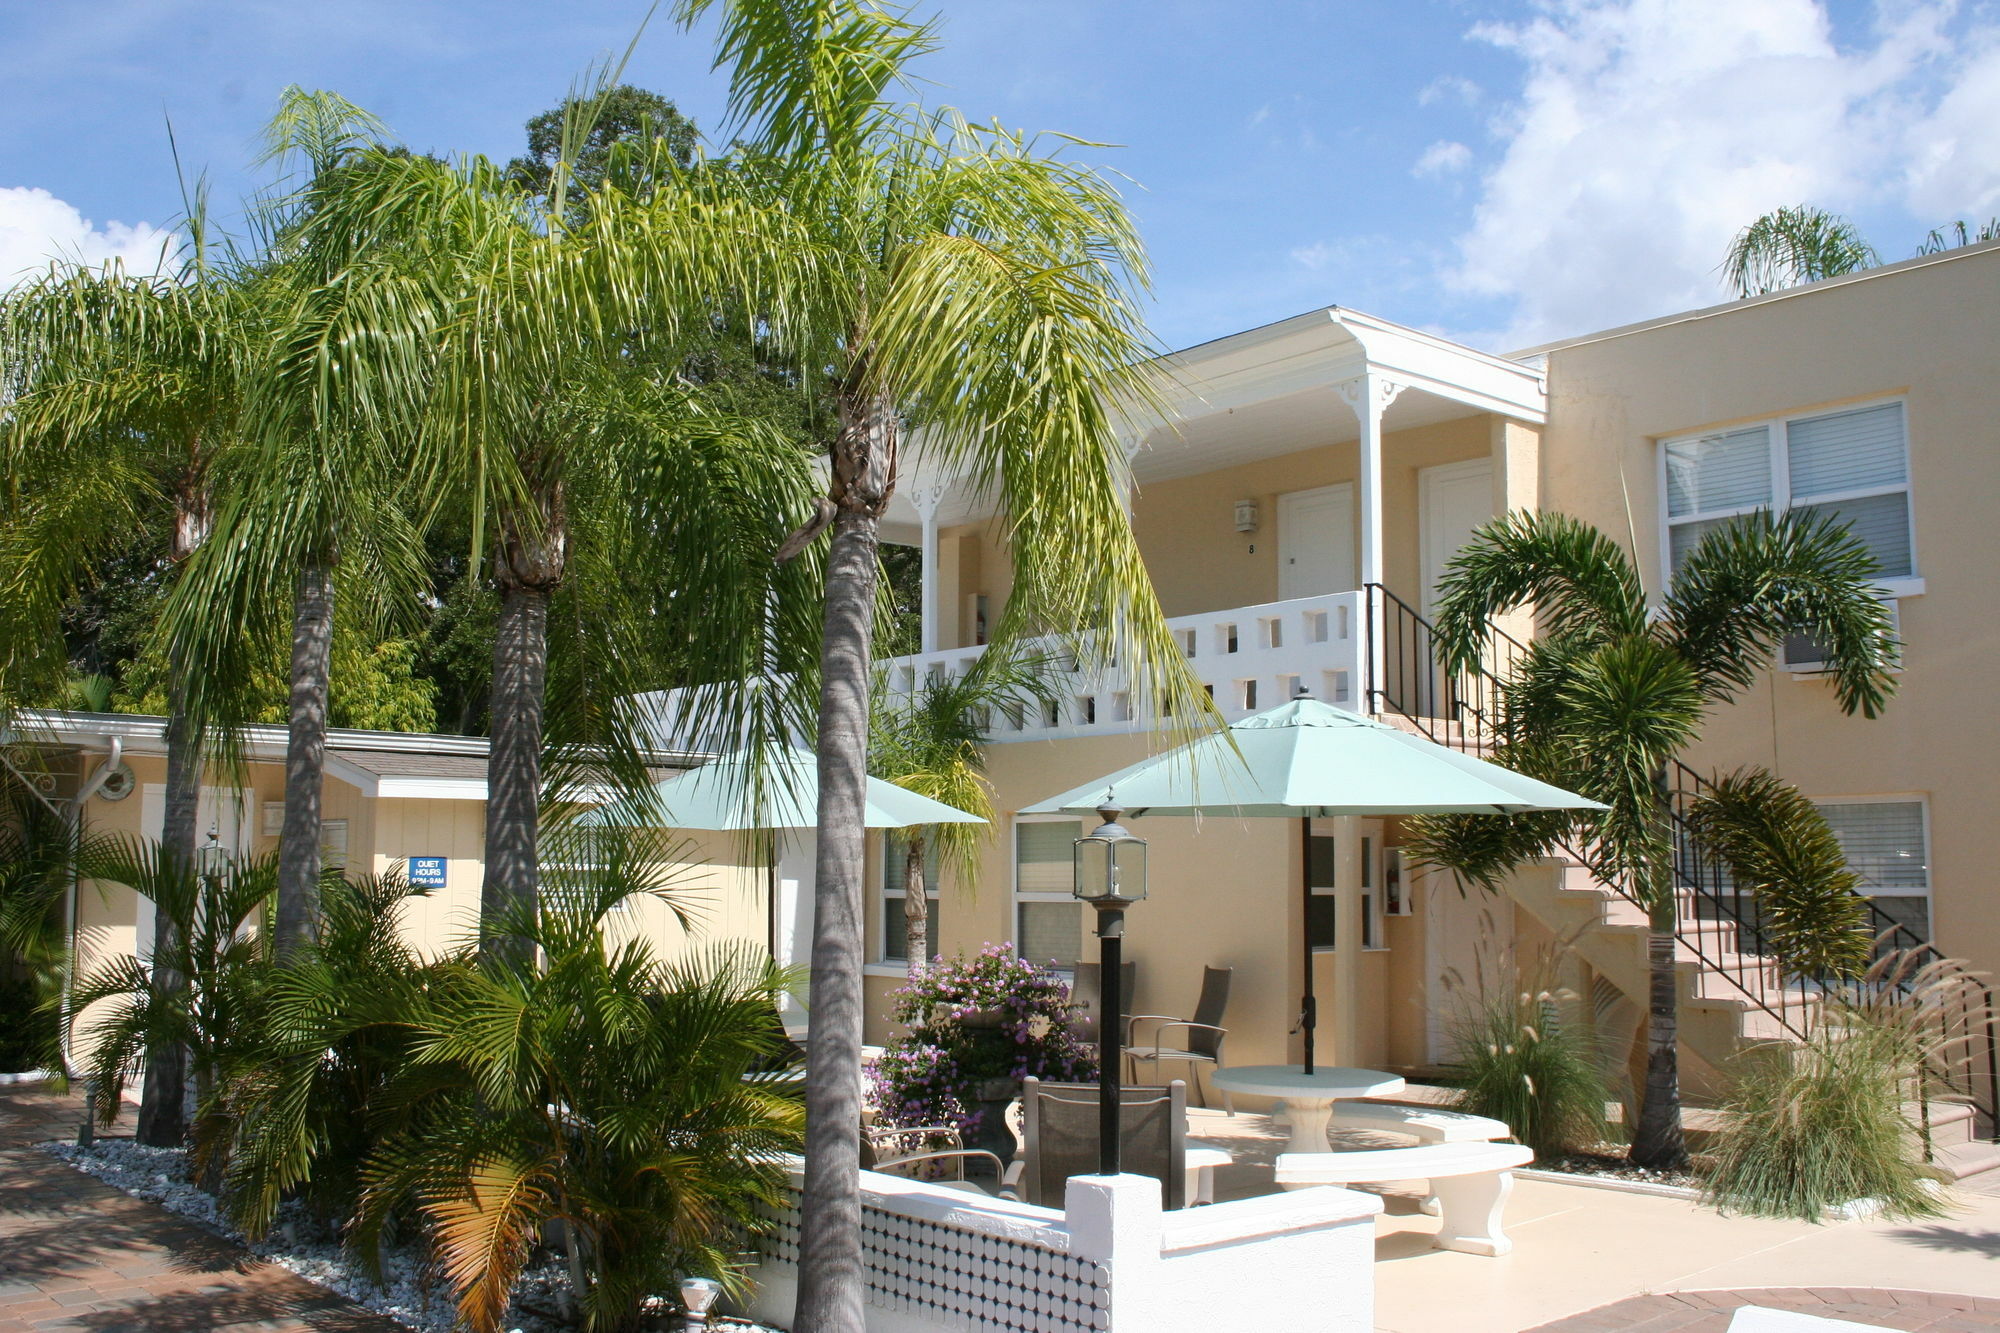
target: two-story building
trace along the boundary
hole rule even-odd
[[[2000,728],[1985,693],[2000,675],[2000,533],[1983,508],[2000,490],[2000,245],[1985,244],[1497,357],[1335,306],[1175,353],[1173,422],[1131,434],[1132,522],[1182,649],[1229,720],[1299,692],[1463,741],[1463,689],[1430,668],[1424,619],[1445,564],[1477,524],[1515,508],[1565,512],[1590,521],[1631,549],[1652,593],[1709,524],[1756,509],[1832,511],[1875,553],[1904,639],[1897,697],[1880,721],[1843,716],[1802,641],[1712,722],[1688,762],[1703,774],[1762,764],[1796,784],[1823,809],[1884,918],[1981,968],[2000,960],[2000,917],[1989,886],[2000,834],[1985,805],[2000,788]],[[1644,997],[1635,915],[1559,865],[1524,872],[1510,901],[1405,871],[1396,821],[1327,820],[1320,894],[1360,900],[1314,917],[1322,1035],[1339,1063],[1418,1068],[1447,1058],[1453,1011],[1570,938],[1564,973],[1614,1031],[1635,1031]],[[1304,849],[1287,821],[1139,819],[1152,848],[1152,897],[1130,915],[1125,956],[1139,961],[1136,1012],[1189,1013],[1206,964],[1236,969],[1227,1025],[1232,1064],[1295,1056]],[[920,472],[898,490],[891,535],[924,551],[924,652],[886,664],[888,687],[903,690],[974,659],[1009,590],[1009,554],[972,489]],[[1008,939],[1027,956],[1064,963],[1093,957],[1085,909],[1070,897],[1070,845],[1085,821],[1014,814],[993,831],[976,880],[937,891],[937,937],[947,953]],[[1060,705],[995,721],[987,760],[1001,811],[1013,811],[1141,758],[1163,744],[1142,703],[1114,671],[1065,677]],[[1787,993],[1747,951],[1690,921],[1685,1012],[1694,1084],[1744,1037],[1783,1035]],[[869,896],[872,1038],[886,1031],[886,993],[903,973],[899,860],[878,853]],[[788,903],[809,899],[810,857],[794,855],[784,876]],[[1520,619],[1496,628],[1525,639],[1534,626]],[[1362,926],[1342,939],[1331,924],[1344,915]]]

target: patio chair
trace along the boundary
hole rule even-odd
[[[898,1127],[863,1127],[860,1160],[861,1169],[916,1179],[970,1193],[987,1194],[1000,1187],[1007,1168],[996,1155],[983,1150],[963,1148],[958,1129],[946,1126]],[[969,1162],[991,1166],[992,1187],[967,1179],[965,1169]]]
[[[1137,1065],[1143,1061],[1155,1064],[1178,1062],[1186,1065],[1202,1107],[1207,1107],[1199,1077],[1200,1067],[1221,1070],[1226,1029],[1220,1026],[1227,1007],[1234,969],[1206,967],[1193,1019],[1164,1015],[1133,1015],[1126,1020],[1124,1055],[1133,1081],[1137,1081]],[[1219,1089],[1226,1111],[1233,1117],[1233,1097],[1227,1089]],[[1141,1024],[1152,1024],[1149,1040],[1140,1040]],[[1169,1041],[1167,1033],[1174,1032],[1174,1040]]]
[[[1079,962],[1073,966],[1070,1007],[1073,1013],[1070,1028],[1079,1041],[1094,1048],[1098,1042],[1098,1022],[1103,1008],[1101,964]],[[1136,985],[1136,962],[1124,961],[1120,970],[1120,997],[1121,1021],[1130,1012]]]
[[[1017,1188],[1026,1203],[1059,1209],[1064,1207],[1067,1180],[1072,1176],[1095,1174],[1099,1166],[1099,1087],[1095,1084],[1048,1083],[1032,1077],[1024,1080],[1022,1096],[1025,1136]],[[1187,1204],[1187,1165],[1185,1083],[1178,1079],[1163,1087],[1121,1087],[1120,1130],[1123,1170],[1160,1179],[1166,1209],[1180,1209]]]

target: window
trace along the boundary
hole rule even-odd
[[[1891,403],[1792,418],[1663,442],[1668,568],[1676,569],[1707,533],[1736,517],[1762,510],[1829,514],[1847,523],[1852,534],[1876,556],[1882,581],[1915,578],[1916,570],[1908,480],[1907,441],[1903,403]]]
[[[886,833],[883,840],[879,960],[885,962],[908,962],[905,881],[907,845],[901,835]],[[924,880],[928,917],[928,933],[935,953],[941,942],[938,882],[938,853],[935,843],[926,846]]]
[[[1314,833],[1309,840],[1308,882],[1310,890],[1307,908],[1309,941],[1314,950],[1334,949],[1337,937],[1337,904],[1338,846],[1336,837]],[[1381,881],[1379,825],[1363,824],[1370,831],[1361,836],[1361,866],[1362,948],[1371,949],[1386,948],[1382,919],[1384,912],[1383,894],[1378,887]]]
[[[323,869],[344,870],[347,864],[349,840],[348,833],[349,825],[346,819],[322,820],[319,842]]]
[[[1037,963],[1053,962],[1064,969],[1072,967],[1082,953],[1084,905],[1074,898],[1074,844],[1084,833],[1082,820],[1020,820],[1015,825],[1016,953],[1021,957]]]
[[[1832,801],[1816,804],[1842,846],[1850,868],[1862,877],[1856,890],[1873,898],[1875,906],[1927,942],[1931,938],[1927,824],[1925,803],[1919,799],[1872,801]]]

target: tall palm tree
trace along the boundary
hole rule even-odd
[[[766,673],[769,638],[754,627],[796,623],[783,612],[802,576],[739,557],[800,509],[805,458],[769,426],[707,409],[687,387],[643,372],[632,353],[710,319],[731,295],[772,289],[751,270],[761,262],[793,263],[796,250],[771,238],[790,226],[777,212],[743,208],[721,176],[682,171],[658,140],[614,146],[602,184],[577,198],[565,165],[583,140],[593,99],[573,99],[565,153],[540,191],[478,156],[455,163],[370,149],[346,170],[341,189],[318,200],[297,228],[298,244],[365,248],[382,261],[344,274],[344,299],[369,308],[358,326],[396,346],[428,344],[428,357],[405,368],[420,409],[408,426],[420,446],[407,476],[411,489],[460,512],[500,603],[493,658],[484,917],[517,920],[536,900],[553,607],[624,604],[634,615],[578,621],[576,634],[596,636],[593,661],[579,667],[577,709],[593,714],[600,746],[637,721],[611,703],[604,682],[643,688],[691,682],[707,704],[744,694],[737,682]],[[673,673],[673,679],[629,680],[641,668]],[[594,578],[572,578],[587,560]]]
[[[1781,207],[1761,216],[1738,233],[1731,243],[1723,264],[1724,279],[1739,297],[1748,297],[1875,267],[1883,261],[1851,221],[1821,208],[1805,204]]]
[[[806,231],[819,268],[796,301],[802,322],[772,321],[838,408],[829,484],[814,522],[785,545],[789,555],[829,528],[819,683],[819,813],[798,1329],[860,1330],[863,1326],[858,1168],[864,791],[880,521],[906,448],[918,448],[996,497],[1017,573],[1004,631],[1103,632],[1085,656],[1116,651],[1183,720],[1210,715],[1159,611],[1123,506],[1129,481],[1113,403],[1154,404],[1142,372],[1150,345],[1137,305],[1144,274],[1141,246],[1116,191],[1099,173],[1061,157],[1059,146],[903,102],[894,90],[907,63],[933,46],[931,29],[869,0],[680,0],[682,22],[718,15],[718,64],[729,67],[732,111],[751,175]]]
[[[378,288],[354,281],[376,259],[349,237],[320,233],[307,245],[297,237],[304,220],[364,170],[363,150],[381,147],[382,124],[337,94],[288,87],[267,133],[266,162],[301,163],[303,180],[261,208],[263,232],[254,287],[262,318],[243,397],[242,428],[248,455],[216,502],[216,532],[176,591],[164,624],[185,659],[198,662],[189,704],[208,721],[230,722],[254,675],[289,629],[288,732],[275,939],[280,957],[289,957],[316,930],[323,786],[336,584],[343,582],[355,593],[355,620],[379,620],[393,609],[415,610],[424,578],[421,536],[402,494],[413,446],[395,428],[410,419],[430,341],[422,326],[377,326]]]
[[[257,313],[246,277],[232,255],[212,245],[202,208],[195,206],[187,220],[189,242],[151,274],[64,261],[9,295],[0,323],[0,361],[9,367],[14,395],[0,439],[0,646],[0,698],[60,676],[61,611],[86,582],[104,545],[145,528],[149,515],[168,508],[172,533],[162,579],[174,580],[204,540],[212,524],[216,475],[239,443],[246,369]],[[195,678],[184,653],[167,652],[168,715],[164,845],[184,868],[195,864],[203,729],[188,700]],[[143,1143],[170,1147],[184,1138],[185,1055],[168,1043],[149,1050],[137,1135]],[[159,914],[153,948],[165,989],[177,984],[169,962],[178,952],[171,916]]]
[[[1010,708],[1035,707],[1054,697],[1049,659],[1023,657],[1004,646],[994,645],[961,675],[928,678],[915,694],[877,707],[870,722],[869,765],[875,776],[989,821],[987,825],[957,823],[907,828],[899,839],[903,858],[905,959],[913,979],[934,955],[926,882],[934,851],[938,868],[967,884],[977,875],[979,849],[995,818],[991,787],[984,775],[984,751],[995,716]]]
[[[1696,740],[1709,713],[1751,685],[1790,634],[1812,634],[1824,647],[1828,673],[1842,711],[1876,717],[1893,689],[1894,646],[1889,618],[1873,589],[1876,564],[1865,548],[1827,515],[1756,513],[1715,529],[1681,562],[1653,608],[1630,557],[1600,530],[1563,514],[1512,513],[1481,528],[1452,561],[1440,586],[1437,625],[1440,648],[1452,669],[1478,670],[1492,617],[1532,605],[1540,629],[1522,665],[1503,685],[1497,761],[1596,798],[1608,807],[1604,812],[1539,814],[1505,819],[1450,817],[1416,821],[1414,855],[1498,891],[1515,865],[1574,847],[1603,882],[1619,885],[1648,911],[1649,979],[1646,1080],[1630,1155],[1637,1165],[1670,1169],[1686,1160],[1680,1122],[1675,944],[1678,917],[1667,771],[1675,756]]]

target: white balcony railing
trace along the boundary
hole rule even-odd
[[[1300,689],[1336,706],[1358,708],[1365,632],[1363,593],[1352,591],[1171,618],[1167,624],[1227,722],[1296,697]],[[1119,663],[1099,669],[1058,669],[1054,703],[1030,704],[988,719],[989,740],[1001,742],[1116,734],[1151,728],[1161,720],[1148,715],[1149,704]],[[986,650],[980,646],[902,656],[882,662],[888,692],[908,697],[928,680],[962,675]]]

